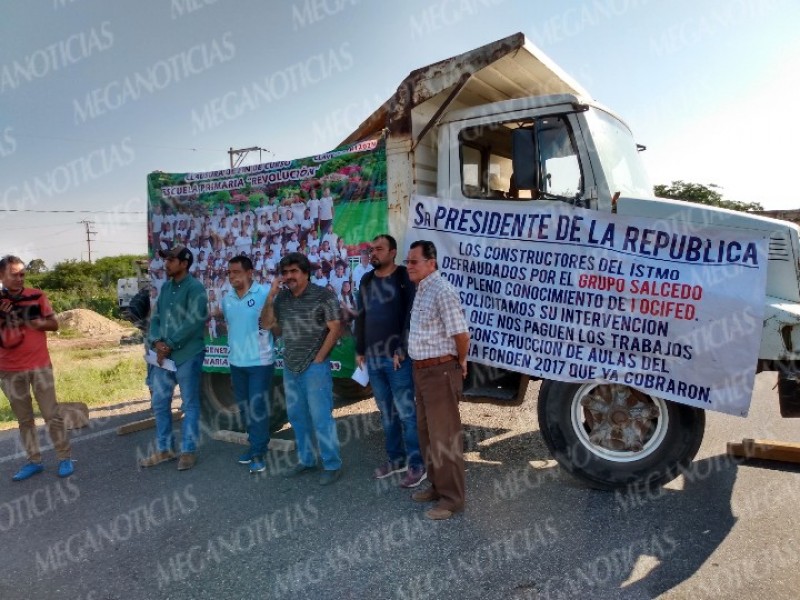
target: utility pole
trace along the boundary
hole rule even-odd
[[[239,167],[250,151],[259,151],[259,163],[261,163],[261,152],[271,152],[266,149],[256,146],[247,148],[237,149],[230,148],[228,152],[230,160],[230,168],[233,169]]]
[[[92,240],[91,236],[96,235],[96,231],[92,230],[90,226],[94,225],[94,221],[88,220],[83,220],[78,223],[85,225],[86,235],[86,239],[88,251],[88,261],[90,265],[92,263],[91,252],[91,244]]]

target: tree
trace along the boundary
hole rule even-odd
[[[117,279],[135,276],[134,260],[147,258],[144,256],[130,255],[100,258],[93,264],[83,261],[67,260],[57,263],[50,269],[31,278],[30,284],[35,287],[39,287],[47,291],[50,300],[56,312],[77,308],[87,308],[108,317],[116,316],[117,299],[116,294]]]
[[[716,190],[721,189],[718,185],[711,183],[707,185],[678,180],[672,181],[669,186],[663,184],[654,186],[654,193],[657,197],[674,199],[745,212],[750,211],[759,211],[764,210],[762,204],[755,202],[746,203],[739,201],[724,199],[721,193]]]
[[[48,291],[53,290],[65,290],[76,291],[94,290],[99,287],[94,272],[93,265],[85,261],[79,261],[72,259],[59,262],[42,277],[41,282],[41,286]]]
[[[27,273],[33,275],[37,275],[47,271],[46,263],[41,259],[37,258],[30,261],[26,268]]]
[[[132,255],[119,255],[121,256],[104,257],[96,260],[93,265],[93,273],[96,278],[103,286],[110,286],[116,291],[116,284],[118,279],[137,276],[133,261],[146,259],[146,256]]]

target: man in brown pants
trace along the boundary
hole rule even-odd
[[[0,261],[0,280],[4,286],[0,294],[0,387],[7,398],[18,421],[21,440],[27,454],[28,461],[13,477],[13,481],[22,481],[43,471],[42,458],[39,448],[31,394],[31,388],[47,425],[59,461],[58,476],[69,477],[74,471],[70,447],[63,419],[56,398],[53,371],[47,346],[46,331],[58,331],[58,324],[51,306],[45,294],[39,290],[24,287],[25,264],[17,256],[5,256]]]
[[[413,494],[412,498],[419,502],[439,501],[425,513],[427,518],[435,520],[447,519],[465,507],[465,473],[463,453],[463,436],[459,408],[464,379],[467,373],[467,355],[469,347],[469,334],[457,291],[440,274],[437,268],[435,245],[429,241],[418,241],[411,244],[406,263],[410,280],[418,286],[411,314],[408,350],[413,362],[413,377],[416,392],[418,435],[431,487]]]

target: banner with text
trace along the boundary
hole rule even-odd
[[[155,172],[148,175],[148,207],[151,296],[154,303],[167,277],[164,264],[158,253],[180,245],[187,246],[194,256],[189,272],[204,284],[208,294],[208,319],[206,323],[204,371],[228,372],[228,331],[222,306],[226,295],[233,291],[228,276],[228,263],[234,256],[243,255],[250,258],[254,266],[253,277],[257,283],[269,286],[276,275],[281,257],[290,252],[301,252],[307,256],[312,270],[311,283],[328,288],[337,295],[341,308],[342,335],[330,356],[335,377],[349,378],[355,367],[355,343],[352,336],[357,288],[364,271],[370,269],[367,249],[374,236],[387,230],[386,171],[385,139],[379,138],[346,145],[321,155],[206,172],[182,173]],[[283,346],[280,338],[276,343],[276,370],[283,369]]]
[[[768,238],[763,232],[711,227],[602,213],[555,202],[484,201],[465,204],[460,201],[417,196],[412,200],[407,243],[425,238],[437,244],[439,271],[458,289],[471,333],[470,361],[505,368],[544,378],[572,382],[594,381],[627,385],[655,396],[706,409],[745,416],[749,408],[761,335],[767,270]]]

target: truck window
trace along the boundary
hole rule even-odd
[[[541,173],[540,191],[549,196],[573,199],[578,197],[582,192],[580,168],[576,150],[566,122],[562,117],[551,117],[539,121],[537,129],[537,136]]]
[[[466,145],[462,145],[461,151],[462,161],[462,189],[470,191],[470,197],[479,197],[480,193],[481,149]]]
[[[592,110],[587,113],[587,120],[597,151],[604,172],[612,195],[617,192],[624,196],[647,198],[653,197],[653,188],[645,171],[635,143],[629,130],[626,126],[611,115],[601,110]]]
[[[460,133],[462,192],[465,197],[485,199],[527,199],[547,196],[573,200],[582,192],[580,166],[572,137],[565,119],[561,117],[550,117],[536,121],[530,120],[491,124],[465,128]],[[536,128],[538,156],[541,183],[538,190],[518,189],[513,178],[511,131],[520,127]]]

